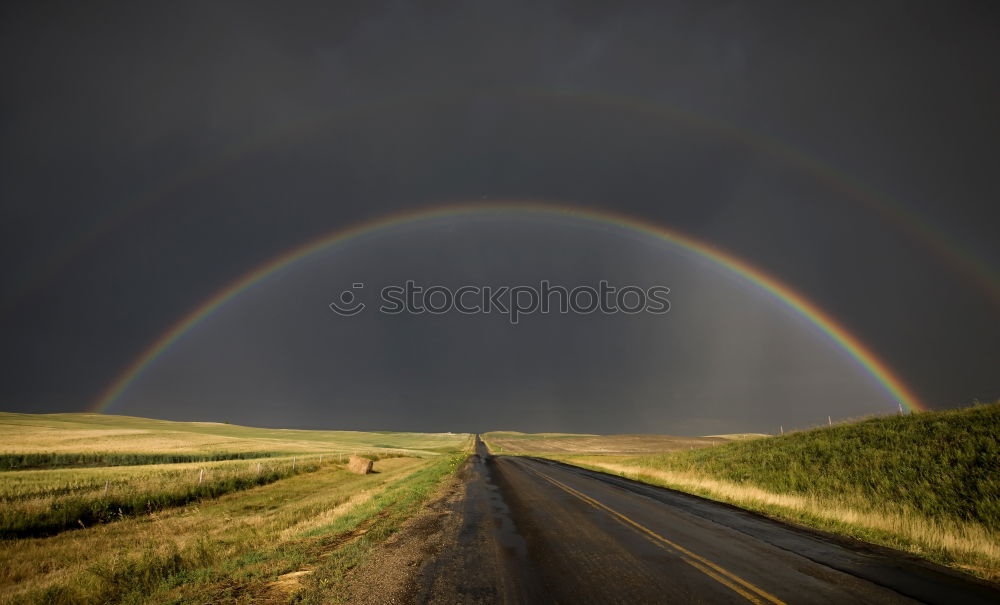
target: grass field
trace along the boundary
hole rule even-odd
[[[313,472],[323,466],[319,455],[219,462],[206,464],[194,463],[9,472],[0,474],[0,538],[43,536],[69,529],[84,528],[93,524],[113,521],[125,516],[154,512],[231,492],[271,483],[299,473]],[[326,456],[325,465],[336,463],[338,456]]]
[[[547,456],[708,497],[814,527],[905,550],[995,581],[1000,578],[1000,402],[957,410],[878,418],[761,439],[739,440],[715,447],[641,456],[608,456],[553,454]]]
[[[659,453],[707,447],[729,442],[732,438],[728,436],[698,437],[684,437],[661,435],[598,435],[551,433],[540,433],[534,434],[505,431],[492,431],[481,436],[494,453],[518,455],[588,454],[593,455],[619,455],[649,453]]]
[[[47,455],[114,454],[135,454],[167,458],[174,455],[214,455],[245,452],[310,453],[353,453],[359,450],[422,454],[449,449],[468,436],[443,433],[372,432],[254,428],[220,423],[198,422],[176,422],[132,417],[95,414],[21,414],[0,412],[0,455],[43,454]]]
[[[288,431],[203,423],[180,423],[135,418],[77,414],[53,415],[0,414],[0,431],[8,459],[29,460],[36,469],[0,471],[0,601],[32,603],[225,602],[331,598],[343,572],[363,559],[369,546],[392,531],[464,457],[471,443],[470,435],[329,431]],[[355,451],[376,459],[375,474],[361,476],[348,473],[341,461]],[[103,460],[119,466],[93,466]]]
[[[262,429],[210,423],[185,423],[86,414],[34,415],[0,413],[0,431],[8,470],[0,471],[0,602],[53,603],[336,602],[348,570],[364,562],[371,548],[393,532],[468,454],[471,435]],[[483,435],[493,452],[546,456],[701,495],[801,524],[905,550],[997,581],[1000,573],[1000,402],[960,410],[878,418],[778,436],[728,435],[701,437],[494,432]],[[346,472],[342,460],[353,452],[376,458],[375,473],[363,477]]]

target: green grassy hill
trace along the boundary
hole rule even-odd
[[[907,508],[929,517],[980,523],[994,530],[1000,529],[1000,403],[951,411],[879,418],[769,438],[736,442],[718,447],[640,458],[638,464],[665,470],[699,471],[733,483],[749,483],[774,492],[831,497],[853,496],[858,499]]]

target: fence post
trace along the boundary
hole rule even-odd
[[[781,425],[779,426],[780,432],[780,434],[783,435],[784,433],[783,429],[783,425]]]
[[[832,417],[830,416],[828,416],[828,424],[831,428],[832,426]]]
[[[199,477],[198,484],[199,486],[202,485],[204,472],[204,469],[202,468],[199,473]]]
[[[292,471],[294,471],[296,467],[296,457],[293,457],[292,466]]]

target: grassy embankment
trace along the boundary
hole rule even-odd
[[[131,418],[79,415],[39,416],[0,414],[0,434],[12,433],[4,448],[13,454],[60,452],[69,456],[123,455],[210,456],[217,453],[268,452],[272,456],[255,460],[236,459],[213,462],[0,472],[0,496],[3,500],[2,522],[26,535],[57,532],[53,536],[0,540],[0,600],[18,602],[169,602],[271,599],[285,600],[302,586],[278,579],[283,574],[315,577],[306,596],[335,585],[338,576],[362,559],[369,546],[392,531],[460,461],[471,442],[468,435],[275,430],[200,423],[171,423]],[[357,452],[379,458],[373,475],[359,476],[348,473],[339,462],[342,455]],[[95,524],[67,522],[75,514],[95,510],[108,517],[94,516]],[[33,431],[34,439],[18,439],[18,434]],[[65,524],[77,530],[58,532]]]
[[[994,581],[1000,580],[1000,402],[957,410],[876,418],[762,439],[739,441],[709,448],[641,456],[589,456],[555,455],[550,457],[707,497],[801,524],[912,552],[934,561],[953,566]]]

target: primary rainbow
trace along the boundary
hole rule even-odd
[[[898,378],[893,371],[862,342],[822,309],[790,287],[747,262],[713,245],[672,229],[613,213],[563,205],[531,203],[473,204],[447,205],[402,212],[340,229],[287,251],[232,282],[190,312],[163,334],[121,372],[93,403],[91,412],[102,413],[107,411],[130,385],[167,350],[195,326],[229,301],[284,268],[319,251],[383,229],[421,221],[452,217],[518,213],[552,218],[567,217],[599,224],[616,226],[622,229],[649,235],[693,252],[730,270],[771,294],[811,322],[843,349],[874,377],[895,400],[913,412],[926,409],[913,391]]]

